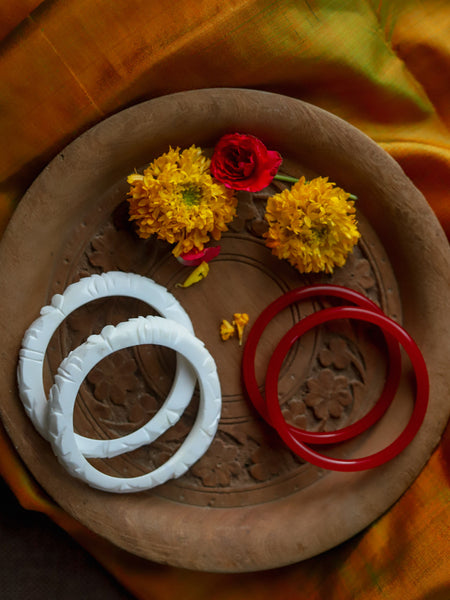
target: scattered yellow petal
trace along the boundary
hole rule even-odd
[[[209,264],[206,262],[202,262],[199,266],[194,269],[183,283],[177,283],[175,287],[181,287],[185,288],[197,283],[203,279],[208,275],[209,271]]]
[[[245,313],[236,313],[233,315],[233,319],[234,317],[233,323],[236,327],[238,331],[239,345],[242,345],[243,332],[245,327],[249,321],[249,315]]]
[[[228,320],[224,319],[223,319],[221,324],[220,327],[220,335],[223,341],[225,341],[234,336],[235,332],[235,328]]]

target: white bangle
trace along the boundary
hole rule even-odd
[[[149,316],[131,319],[116,326],[106,326],[99,335],[91,335],[86,342],[71,352],[61,364],[49,394],[49,433],[53,449],[59,460],[72,475],[84,481],[94,488],[110,492],[123,493],[145,490],[180,476],[206,452],[217,430],[221,408],[221,392],[215,362],[200,340],[175,322],[159,317]],[[73,428],[73,410],[79,388],[87,373],[101,360],[117,350],[140,344],[159,344],[177,351],[191,363],[200,384],[200,400],[196,420],[190,432],[180,447],[164,464],[147,474],[129,478],[114,477],[99,471],[89,463],[78,447]]]
[[[48,440],[48,408],[43,381],[43,364],[49,341],[57,328],[71,312],[85,304],[96,299],[114,296],[125,296],[141,300],[156,309],[161,315],[178,323],[193,333],[192,324],[187,314],[173,295],[150,279],[136,274],[112,271],[98,275],[93,275],[68,286],[63,294],[54,295],[49,305],[42,308],[40,317],[35,320],[25,333],[20,352],[17,376],[20,397],[27,413],[38,431],[44,438]],[[134,449],[146,443],[150,443],[177,421],[190,401],[195,387],[195,376],[190,366],[183,357],[177,355],[177,365],[172,387],[166,400],[158,412],[145,426],[125,436],[109,440],[100,440],[88,438],[75,434],[81,452],[88,457],[112,457]]]

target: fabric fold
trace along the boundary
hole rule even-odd
[[[4,230],[18,202],[47,163],[80,134],[104,118],[138,102],[182,90],[215,87],[245,87],[284,94],[310,102],[350,122],[372,138],[394,158],[425,197],[450,237],[450,4],[445,0],[400,0],[396,3],[383,0],[175,0],[168,4],[153,0],[64,0],[23,0],[0,8],[0,232]],[[377,600],[402,597],[412,600],[442,600],[450,596],[448,572],[450,432],[448,428],[425,468],[404,496],[370,527],[338,547],[302,563],[263,573],[231,575],[192,572],[155,564],[118,549],[71,518],[47,496],[27,470],[2,427],[0,431],[0,473],[25,509],[44,512],[83,546],[138,599],[240,599],[307,598],[311,600]]]

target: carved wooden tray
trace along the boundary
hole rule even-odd
[[[448,311],[450,260],[447,240],[426,201],[391,158],[363,134],[336,117],[303,102],[278,95],[249,90],[219,89],[180,93],[140,104],[101,122],[71,144],[51,162],[21,201],[0,246],[0,322],[2,343],[0,412],[13,443],[40,484],[68,513],[121,548],[152,560],[198,570],[236,572],[271,568],[295,562],[323,552],[359,532],[390,507],[418,475],[439,440],[448,417],[450,319]],[[186,475],[151,491],[123,496],[96,491],[69,476],[27,419],[17,395],[15,373],[22,334],[52,296],[83,276],[110,270],[131,271],[146,275],[168,288],[188,311],[196,331],[217,362],[223,393],[223,412],[217,436],[207,453]],[[220,321],[236,312],[247,312],[253,321],[267,304],[291,288],[319,281],[333,282],[359,290],[378,302],[388,315],[402,322],[421,348],[428,365],[431,383],[430,406],[423,426],[411,445],[393,461],[375,470],[349,474],[323,471],[296,458],[257,416],[243,394],[240,373],[242,350],[234,340],[221,342],[218,331]],[[212,147],[222,134],[235,131],[254,134],[284,156],[283,170],[292,175],[324,175],[356,195],[362,240],[344,267],[331,276],[303,276],[272,256],[261,239],[263,207],[267,194],[241,194],[237,218],[221,242],[222,250],[202,284],[184,290],[174,285],[186,277],[186,269],[174,259],[165,243],[139,240],[128,227],[123,205],[127,189],[126,176],[172,146]],[[288,357],[280,379],[280,392],[286,415],[293,422],[316,430],[338,428],[363,415],[375,402],[383,386],[386,369],[385,350],[378,331],[347,321],[309,333]],[[96,437],[113,437],[128,433],[150,419],[170,388],[174,367],[174,354],[155,347],[124,350],[104,360],[87,378],[81,389],[74,420],[77,432]],[[95,330],[149,311],[145,304],[120,298],[95,302],[70,316],[51,341],[45,375],[47,390],[63,357]],[[117,458],[94,461],[104,471],[129,476],[143,473],[163,462],[180,444],[196,415],[196,396],[179,423],[153,444]],[[341,456],[369,454],[390,442],[406,424],[415,393],[407,363],[400,390],[386,417],[369,433],[332,451]],[[277,340],[300,317],[327,304],[324,298],[286,310],[272,325],[262,341],[257,363],[258,380],[263,384],[267,360]]]

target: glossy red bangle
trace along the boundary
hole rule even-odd
[[[258,317],[249,333],[243,353],[243,378],[248,397],[261,416],[271,425],[271,419],[267,411],[266,403],[260,391],[256,380],[255,369],[255,356],[259,341],[268,323],[282,310],[290,305],[299,301],[318,296],[326,296],[337,297],[353,303],[359,306],[382,314],[381,309],[373,302],[365,296],[353,290],[344,287],[328,284],[318,284],[292,290],[271,303]],[[287,426],[291,435],[300,441],[318,444],[331,444],[348,440],[367,430],[383,416],[393,399],[399,383],[401,371],[401,356],[397,340],[388,333],[384,331],[389,357],[389,370],[384,387],[379,399],[372,409],[356,422],[338,430],[330,432],[310,432],[289,424]]]
[[[428,403],[429,382],[426,364],[418,347],[409,334],[393,320],[382,314],[362,308],[345,306],[324,309],[306,317],[294,326],[282,339],[276,348],[269,363],[266,380],[266,399],[268,411],[271,422],[290,449],[302,458],[315,465],[327,469],[350,472],[373,468],[381,465],[398,455],[412,440],[418,431],[424,419]],[[329,321],[346,318],[362,320],[376,325],[395,338],[403,347],[409,357],[415,372],[416,382],[416,400],[412,414],[404,430],[392,443],[382,450],[364,458],[342,459],[325,456],[314,450],[293,435],[283,416],[278,397],[278,380],[281,367],[290,348],[299,338],[312,328]]]

